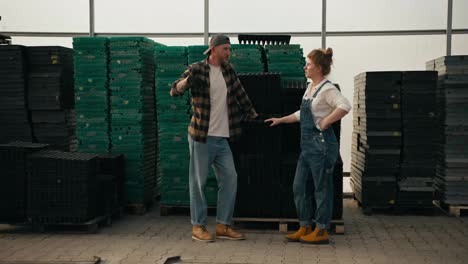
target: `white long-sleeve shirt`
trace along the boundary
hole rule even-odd
[[[319,126],[319,122],[334,111],[335,108],[340,108],[348,112],[350,111],[352,107],[350,103],[333,84],[329,82],[330,83],[325,84],[313,100],[311,105],[311,109],[313,114],[315,124],[318,130],[322,130]],[[303,99],[311,99],[315,91],[312,90],[313,83],[310,83],[307,88],[303,97]],[[300,110],[293,113],[300,122]],[[319,88],[321,85],[328,80],[326,78],[314,87]]]

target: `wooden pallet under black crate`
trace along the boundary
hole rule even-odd
[[[51,232],[82,233],[87,233],[92,234],[97,233],[99,225],[104,225],[109,226],[111,223],[111,216],[99,216],[88,221],[81,223],[66,222],[60,223],[47,223],[33,222],[32,225],[33,230],[40,232],[53,231]]]
[[[190,206],[186,205],[160,205],[160,214],[161,216],[180,215],[190,215]],[[216,215],[216,206],[208,206],[207,210],[209,215],[211,216]]]
[[[261,218],[251,217],[253,218],[245,217],[236,217],[232,220],[235,222],[242,223],[278,223],[278,231],[285,233],[292,231],[289,227],[293,225],[295,229],[298,225],[298,219],[278,218]],[[335,234],[344,234],[345,230],[343,218],[338,220],[332,220],[330,224],[330,231]]]
[[[114,219],[123,217],[123,208],[116,208],[112,213],[103,216],[99,216],[82,223],[67,222],[59,223],[49,223],[33,222],[32,225],[33,230],[40,232],[53,231],[71,233],[91,233],[89,234],[97,233],[99,226],[111,226]]]
[[[131,203],[127,204],[125,209],[126,213],[136,215],[144,215],[148,210],[154,203],[153,201],[149,201],[151,202],[141,203]]]
[[[446,213],[452,216],[459,217],[466,217],[468,214],[468,205],[453,205],[447,204],[442,201],[438,200],[435,200],[433,204],[442,210]]]
[[[263,218],[251,217],[253,218],[245,217],[234,217],[232,221],[239,223],[250,223],[254,222],[259,223],[278,223],[278,230],[281,232],[288,232],[288,226],[295,225],[299,224],[297,219],[279,218]],[[160,216],[179,215],[190,215],[190,207],[188,206],[162,205],[160,205]],[[344,219],[338,220],[332,220],[331,225],[331,231],[336,234],[344,234],[345,229],[344,226]],[[208,215],[215,215],[216,207],[210,206],[208,209]]]

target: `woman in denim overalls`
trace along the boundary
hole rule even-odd
[[[296,232],[285,237],[290,241],[317,244],[329,243],[327,228],[329,230],[333,207],[333,170],[339,151],[337,141],[331,125],[346,115],[350,111],[351,106],[348,100],[342,96],[338,89],[325,78],[330,72],[330,67],[332,63],[332,51],[329,47],[327,50],[315,49],[307,55],[307,63],[304,68],[306,77],[313,80],[306,91],[301,104],[300,110],[290,115],[279,118],[273,118],[265,120],[273,126],[283,123],[301,122],[301,151],[296,170],[293,187],[295,203],[300,223],[300,229]],[[306,188],[306,182],[311,176],[314,184],[314,192]],[[315,197],[316,207],[315,215],[312,215],[312,201]]]

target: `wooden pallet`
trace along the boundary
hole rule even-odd
[[[161,216],[180,215],[190,215],[190,206],[180,205],[160,205],[160,214]],[[216,213],[216,206],[208,206],[208,215],[212,216],[217,214]]]
[[[141,215],[145,214],[148,210],[154,203],[154,201],[150,200],[152,201],[149,201],[141,203],[130,203],[126,205],[125,209],[126,213],[136,215]]]
[[[125,209],[126,213],[134,215],[144,215],[147,211],[148,207],[146,204],[140,203],[135,203],[131,204],[127,204]]]
[[[364,215],[369,216],[374,214],[397,215],[413,215],[430,216],[434,216],[440,214],[437,208],[433,206],[413,206],[415,207],[407,206],[372,206],[364,207],[360,206]]]
[[[436,201],[433,201],[435,205],[446,213],[452,216],[458,217],[462,217],[468,215],[468,205],[453,205],[447,204],[442,201],[438,200],[434,200]]]
[[[234,217],[234,222],[253,222],[274,223],[278,223],[278,228],[279,232],[286,233],[290,231],[287,226],[292,224],[297,225],[299,221],[297,220],[299,219],[276,218],[256,218],[238,217]],[[332,220],[330,229],[332,233],[337,234],[344,234],[345,230],[344,223],[344,219],[339,219],[341,220]]]
[[[92,234],[97,233],[99,225],[110,225],[112,216],[100,216],[86,222],[80,223],[65,222],[63,223],[42,223],[36,222],[31,224],[34,231],[38,232],[53,231],[71,233],[87,233]]]
[[[393,204],[383,205],[379,205],[363,206],[359,200],[354,197],[354,199],[362,210],[363,214],[367,216],[371,216],[375,213],[379,214],[396,215],[418,215],[433,216],[438,214],[437,208],[432,205],[417,206],[397,205]]]

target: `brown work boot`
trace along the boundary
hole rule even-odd
[[[216,238],[234,240],[244,240],[246,236],[241,233],[235,231],[230,227],[232,226],[221,224],[217,224],[216,227]]]
[[[203,242],[214,242],[215,240],[212,234],[210,234],[207,230],[205,226],[201,226],[195,225],[193,226],[192,227],[192,239]]]
[[[304,236],[301,237],[300,240],[301,243],[312,244],[328,244],[329,242],[329,238],[328,231],[317,227],[316,228],[313,232],[308,235]]]
[[[311,226],[302,226],[294,233],[286,235],[286,239],[290,242],[299,242],[299,239],[303,236],[310,234],[312,231]]]

